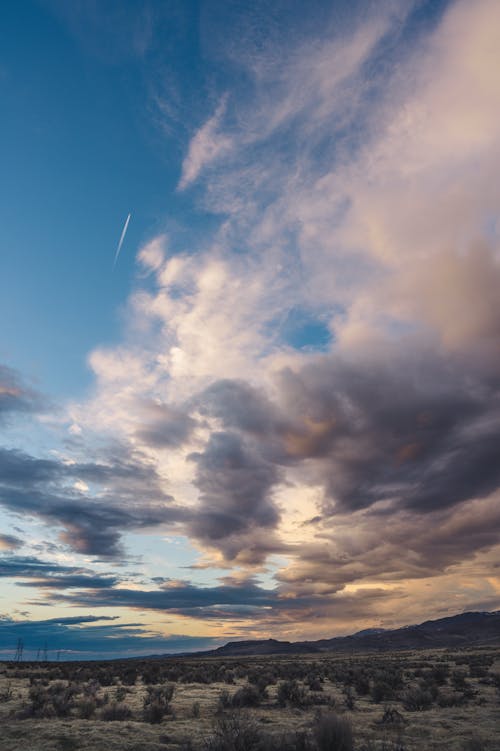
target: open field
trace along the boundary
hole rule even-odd
[[[221,751],[262,751],[284,749],[331,751],[428,751],[445,748],[449,751],[498,751],[500,747],[500,649],[487,648],[470,650],[440,650],[375,654],[228,658],[181,658],[82,663],[3,663],[0,667],[0,751],[163,751],[167,749]],[[349,724],[352,728],[353,740],[349,739]]]

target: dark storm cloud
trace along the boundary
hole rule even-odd
[[[275,431],[280,419],[276,408],[267,397],[263,391],[259,390],[242,380],[221,379],[217,381],[202,393],[197,402],[200,412],[220,419],[226,428],[235,429],[257,436],[270,435]]]
[[[230,540],[257,532],[261,535],[263,529],[272,529],[277,526],[279,514],[271,496],[271,489],[280,476],[277,467],[270,463],[248,442],[235,432],[216,432],[211,434],[203,453],[193,453],[189,458],[197,464],[195,483],[200,492],[200,503],[196,515],[189,524],[189,531],[198,539],[217,544],[229,558],[236,553]],[[237,543],[236,548],[242,547]]]
[[[354,356],[320,356],[298,371],[283,370],[277,378],[274,403],[263,392],[240,380],[218,380],[198,397],[198,413],[218,421],[219,431],[212,433],[204,453],[193,456],[199,466],[196,480],[201,502],[199,516],[189,527],[191,534],[220,548],[228,558],[250,548],[263,534],[237,540],[238,531],[267,528],[265,549],[247,557],[247,563],[257,563],[280,548],[276,537],[271,534],[280,519],[272,499],[273,488],[282,478],[285,467],[295,468],[293,475],[325,490],[315,525],[316,540],[304,546],[295,564],[282,577],[297,587],[304,578],[332,583],[334,587],[375,575],[387,580],[431,576],[500,542],[500,520],[488,498],[500,487],[500,392],[498,379],[476,361],[440,354],[410,337],[404,345],[387,342]],[[358,530],[354,541],[348,527]]]
[[[98,575],[88,569],[74,566],[63,566],[56,563],[41,560],[33,557],[11,556],[0,556],[0,577],[5,578],[22,579],[28,581],[16,582],[20,586],[54,589],[95,588],[95,589],[112,587],[119,581],[117,577],[106,575]]]
[[[425,513],[492,493],[500,485],[500,391],[498,382],[472,367],[468,372],[458,360],[437,357],[430,352],[386,345],[382,352],[357,360],[322,357],[297,372],[286,370],[280,374],[278,384],[279,405],[273,404],[261,393],[239,381],[220,380],[202,394],[206,411],[221,420],[222,424],[251,440],[256,455],[274,466],[313,462],[317,479],[325,488],[324,513],[348,512],[370,507],[380,501],[390,501],[398,506]]]
[[[74,575],[60,576],[55,577],[53,576],[43,578],[39,577],[32,581],[18,582],[17,585],[22,587],[46,589],[50,590],[57,589],[79,589],[92,588],[99,589],[111,587],[119,581],[116,577],[79,574]]]
[[[311,582],[303,591],[284,582],[272,590],[264,589],[251,579],[237,584],[212,587],[201,587],[175,582],[152,591],[116,588],[51,594],[52,605],[68,605],[81,607],[130,608],[142,611],[148,610],[172,614],[202,621],[225,622],[238,621],[243,632],[247,623],[250,629],[260,628],[268,636],[270,628],[280,629],[294,623],[301,624],[323,619],[338,623],[356,618],[375,618],[380,604],[389,604],[395,596],[401,600],[406,594],[401,590],[375,588],[363,589],[353,592],[314,589]]]
[[[183,520],[187,514],[174,505],[171,497],[163,493],[154,468],[130,457],[115,458],[112,464],[96,463],[68,464],[54,460],[36,459],[19,451],[0,449],[0,504],[10,511],[19,515],[34,516],[62,528],[61,539],[77,552],[91,555],[112,556],[121,553],[120,540],[123,530],[138,529]],[[97,496],[77,490],[74,486],[76,479],[97,485],[99,492]]]
[[[78,570],[72,566],[63,566],[54,563],[43,561],[37,558],[20,556],[0,556],[0,577],[36,577],[50,575],[66,574]]]
[[[181,445],[188,440],[197,424],[196,420],[189,416],[187,412],[177,407],[161,404],[143,402],[139,407],[139,417],[144,426],[136,434],[145,444],[159,448],[173,448]]]
[[[498,450],[500,439],[500,394],[496,384],[457,370],[458,363],[429,357],[426,352],[415,355],[388,347],[386,361],[376,357],[370,362],[348,363],[327,358],[303,369],[300,373],[284,372],[281,377],[283,400],[293,423],[302,427],[294,427],[284,437],[285,448],[294,461],[313,459],[326,490],[325,512],[345,512],[369,507],[380,501],[389,501],[418,513],[425,513],[491,494],[500,484],[500,464]]]
[[[28,413],[40,410],[43,406],[43,401],[41,396],[35,391],[26,386],[17,372],[6,366],[0,364],[0,423],[9,416],[15,413]]]
[[[420,515],[405,511],[382,516],[371,511],[358,512],[336,517],[334,531],[329,517],[318,525],[315,539],[301,545],[300,555],[289,568],[276,574],[277,580],[292,586],[297,593],[308,594],[321,582],[331,588],[332,593],[351,583],[365,579],[375,578],[379,581],[392,581],[428,578],[441,575],[453,564],[473,559],[478,551],[488,551],[500,542],[500,507],[497,496],[487,500],[477,500],[461,506],[443,509],[432,514]]]
[[[297,372],[286,370],[279,375],[277,392],[280,404],[271,404],[263,394],[243,382],[223,380],[212,385],[202,396],[206,412],[220,419],[223,425],[251,441],[257,456],[275,466],[308,464],[325,489],[324,513],[342,513],[370,507],[380,501],[389,501],[418,513],[425,513],[491,494],[500,485],[500,391],[498,382],[472,367],[467,371],[460,362],[440,357],[415,343],[415,352],[408,347],[386,345],[362,358],[320,357]]]
[[[99,659],[99,658],[200,650],[209,648],[214,645],[215,640],[209,637],[194,637],[175,635],[166,637],[133,623],[121,624],[114,622],[118,616],[98,616],[88,615],[33,621],[18,621],[0,618],[0,652],[4,658],[13,657],[19,639],[23,639],[24,649],[24,659],[34,659],[41,649],[47,649],[49,659],[53,659],[59,651],[62,659]]]
[[[293,620],[300,619],[304,613],[322,613],[328,611],[331,605],[330,598],[310,592],[292,597],[287,597],[288,589],[284,586],[272,590],[263,588],[251,579],[234,585],[225,584],[212,587],[202,587],[182,582],[167,583],[155,590],[145,590],[118,588],[100,589],[62,593],[53,592],[50,596],[52,605],[69,605],[81,607],[126,608],[164,612],[200,620],[251,620],[257,622],[266,622],[270,619],[284,617]]]

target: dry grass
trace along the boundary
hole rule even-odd
[[[197,751],[213,732],[214,722],[220,712],[235,712],[233,707],[221,710],[220,695],[226,691],[230,698],[249,681],[259,683],[260,705],[236,710],[245,714],[272,739],[300,732],[312,749],[319,713],[335,712],[352,723],[355,751],[500,751],[498,721],[500,711],[500,654],[499,649],[415,652],[369,655],[322,655],[232,659],[217,660],[213,658],[155,661],[157,686],[164,686],[163,679],[175,684],[172,700],[161,721],[155,724],[145,721],[144,701],[151,694],[141,677],[141,671],[148,670],[148,662],[137,662],[137,679],[134,685],[123,685],[119,677],[133,663],[51,664],[47,665],[3,663],[0,667],[0,751],[163,751],[168,748],[185,751],[190,746]],[[65,693],[70,684],[74,693],[67,716],[54,717],[52,709],[47,710],[42,697]],[[131,711],[130,719],[113,721],[101,719],[102,709],[117,701]],[[284,679],[296,682],[298,689],[283,707],[277,701],[280,684]],[[78,707],[83,698],[95,702],[96,708],[90,719],[80,719]],[[41,696],[41,716],[30,714],[33,700],[30,696]],[[193,675],[207,680],[211,675],[219,679],[211,682],[182,682]],[[111,685],[96,685],[92,678],[104,670],[103,682]],[[420,705],[418,692],[430,694]],[[374,700],[391,693],[391,699]],[[413,705],[411,691],[417,695]]]

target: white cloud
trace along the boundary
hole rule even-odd
[[[181,178],[178,186],[179,190],[183,190],[195,181],[205,168],[228,153],[232,147],[232,139],[219,129],[226,109],[227,97],[223,96],[214,114],[196,133],[189,144],[188,153],[183,163]]]
[[[165,258],[165,254],[167,247],[167,237],[164,235],[160,235],[149,242],[141,248],[137,256],[137,260],[149,271],[156,271],[163,265]]]

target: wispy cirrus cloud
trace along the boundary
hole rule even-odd
[[[21,547],[23,543],[21,539],[13,535],[1,534],[0,537],[0,550],[15,550]]]
[[[19,373],[5,365],[0,364],[0,420],[4,421],[16,414],[29,413],[33,413],[42,410],[44,406],[48,408],[48,403],[44,403],[42,396],[33,389],[24,383]]]
[[[219,128],[226,110],[227,96],[223,96],[220,101],[214,113],[193,136],[190,142],[187,155],[183,161],[182,172],[178,188],[182,191],[195,181],[202,171],[211,164],[229,153],[232,147],[232,139]]]

